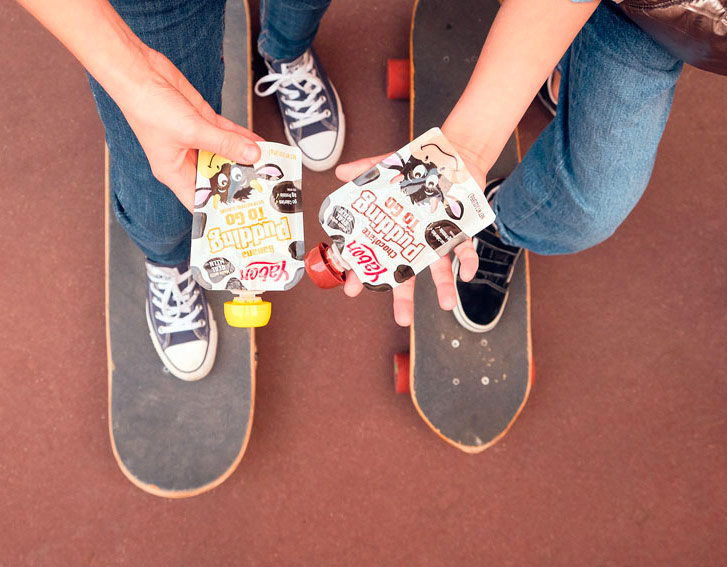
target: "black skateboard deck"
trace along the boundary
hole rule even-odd
[[[179,498],[192,496],[214,488],[232,474],[240,461],[247,445],[252,425],[255,388],[255,356],[254,335],[252,329],[231,329],[223,319],[223,301],[231,298],[224,292],[208,292],[207,297],[215,315],[219,337],[215,366],[208,376],[196,382],[186,382],[170,374],[156,354],[149,335],[145,314],[146,280],[143,254],[135,246],[115,219],[109,196],[109,158],[106,153],[106,290],[109,399],[109,428],[114,455],[122,471],[130,481],[143,490],[162,497]],[[226,73],[223,91],[223,114],[240,124],[251,127],[251,78],[250,67],[249,12],[246,0],[228,0],[226,10],[226,30],[224,42],[226,56]]]
[[[472,333],[459,325],[452,313],[439,309],[434,283],[426,276],[417,278],[415,287],[414,320],[411,330],[410,361],[410,392],[417,410],[428,425],[447,442],[468,453],[479,453],[503,437],[522,410],[530,391],[532,375],[528,257],[526,251],[516,264],[506,308],[498,325],[488,333]],[[471,75],[489,29],[499,8],[498,0],[418,0],[414,6],[411,41],[411,139],[433,126],[442,124],[462,93]],[[519,143],[514,133],[487,178],[506,177],[519,162]]]

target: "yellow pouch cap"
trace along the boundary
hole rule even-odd
[[[236,298],[232,300],[224,303],[224,310],[225,318],[228,324],[233,327],[247,328],[254,327],[262,327],[268,324],[271,316],[271,303],[258,298],[248,299]]]

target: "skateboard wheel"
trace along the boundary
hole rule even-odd
[[[393,100],[409,99],[410,95],[410,85],[411,81],[410,68],[410,63],[409,59],[389,59],[387,63],[387,98]]]
[[[320,243],[308,252],[305,256],[304,262],[306,271],[315,284],[319,287],[325,289],[333,288],[343,284],[345,280],[345,275],[331,264],[329,260],[326,252],[329,247],[324,243]]]
[[[271,313],[271,303],[257,298],[249,300],[236,298],[231,301],[225,302],[224,309],[225,319],[230,326],[243,328],[260,327],[267,325],[270,319]]]
[[[396,353],[394,359],[394,379],[395,391],[401,394],[410,392],[410,358],[409,353]]]

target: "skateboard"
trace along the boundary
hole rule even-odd
[[[211,292],[206,295],[218,322],[218,349],[214,368],[207,377],[195,382],[186,382],[170,374],[157,355],[150,339],[144,311],[146,292],[144,257],[128,237],[115,219],[109,195],[109,154],[106,150],[106,286],[109,428],[113,452],[119,466],[127,478],[142,490],[161,497],[178,498],[190,497],[212,489],[231,475],[241,460],[249,440],[254,410],[256,354],[253,329],[234,329],[221,322],[224,294]],[[249,23],[249,10],[246,0],[228,0],[226,10],[226,30],[224,40],[226,71],[223,93],[223,114],[239,124],[251,127],[251,89]]]
[[[504,436],[520,413],[528,397],[533,378],[530,313],[529,255],[525,251],[514,269],[507,306],[498,325],[488,333],[472,333],[459,325],[452,313],[439,309],[435,287],[430,277],[419,277],[416,281],[409,353],[398,353],[395,358],[395,377],[397,392],[410,392],[414,404],[422,419],[445,441],[467,453],[478,453],[490,447]],[[390,99],[408,93],[410,101],[412,139],[433,125],[442,124],[462,93],[474,68],[489,28],[499,8],[498,0],[416,0],[413,11],[410,60],[390,60],[388,88]],[[488,178],[506,177],[520,161],[517,133],[513,133]]]

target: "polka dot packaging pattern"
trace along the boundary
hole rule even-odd
[[[494,221],[495,217],[480,188],[453,147],[438,128],[433,128],[328,196],[320,208],[319,221],[333,242],[333,247],[322,243],[305,255],[306,270],[317,285],[325,288],[334,287],[344,282],[345,270],[352,269],[367,288],[377,290],[388,290],[414,276],[467,238],[476,234]]]
[[[225,304],[225,317],[230,325],[241,327],[263,326],[269,321],[271,305],[257,296],[266,291],[291,289],[303,276],[304,234],[302,203],[302,166],[300,150],[283,144],[259,142],[261,157],[255,164],[240,164],[208,151],[199,151],[193,220],[190,262],[193,278],[207,290],[229,290],[237,296]]]

